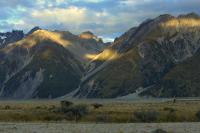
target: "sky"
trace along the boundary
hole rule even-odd
[[[101,37],[106,41],[111,41],[129,29],[138,25],[143,21],[149,18],[153,18],[159,15],[164,14],[173,14],[171,15],[186,14],[192,12],[200,13],[200,0],[0,0],[0,32],[11,31],[12,29],[28,31],[33,27],[38,26],[44,29],[53,30],[58,30],[69,31],[75,34],[78,34],[84,31],[90,31],[97,35]]]

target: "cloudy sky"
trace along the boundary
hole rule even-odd
[[[13,29],[21,29],[26,32],[30,29],[35,26],[39,26],[42,28],[52,30],[56,29],[59,30],[68,30],[73,33],[77,34],[81,32],[90,30],[94,33],[107,39],[112,39],[124,32],[130,28],[137,25],[148,18],[152,18],[165,13],[176,15],[184,13],[195,12],[200,14],[200,0],[0,0],[0,31],[9,31]]]

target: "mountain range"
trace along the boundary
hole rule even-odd
[[[129,95],[136,95],[142,97],[193,97],[200,96],[200,30],[200,16],[194,13],[190,13],[185,15],[180,15],[176,17],[168,14],[161,15],[153,19],[149,19],[145,21],[138,26],[132,28],[116,39],[111,43],[105,43],[90,31],[83,32],[79,35],[75,35],[67,31],[49,31],[36,27],[26,34],[21,31],[16,31],[5,33],[0,33],[0,98],[17,98],[21,99],[36,98],[54,98],[63,96],[65,97],[88,98],[112,98],[121,97]]]

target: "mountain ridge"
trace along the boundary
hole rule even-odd
[[[89,31],[84,32],[78,35],[75,35],[67,31],[50,31],[37,28],[33,29],[31,34],[19,41],[0,49],[0,81],[1,97],[20,98],[54,98],[69,94],[73,97],[80,98],[114,98],[131,94],[137,93],[138,96],[169,97],[180,96],[180,97],[189,96],[200,96],[199,84],[200,78],[198,75],[199,69],[196,73],[193,66],[199,66],[200,34],[200,16],[194,13],[184,14],[176,17],[168,14],[161,15],[153,19],[149,19],[145,21],[138,26],[132,28],[116,39],[108,46],[104,46],[103,40]]]
[[[86,39],[82,40],[76,35],[71,34],[73,33],[62,31],[50,31],[38,29],[31,34],[27,36],[21,40],[15,43],[4,48],[0,49],[0,78],[0,87],[1,89],[0,94],[1,98],[38,98],[46,98],[51,97],[53,98],[61,96],[66,93],[68,93],[77,88],[83,74],[85,65],[81,62],[84,58],[80,59],[75,53],[82,50],[82,54],[91,52],[92,53],[96,53],[101,51],[102,46],[96,47],[98,45],[102,45],[102,42],[96,42],[96,40]]]
[[[120,58],[114,60],[101,70],[96,73],[92,77],[88,78],[86,83],[82,84],[82,88],[77,92],[76,97],[81,97],[94,98],[92,97],[106,98],[122,96],[130,94],[136,92],[140,87],[145,88],[159,83],[166,74],[173,68],[180,63],[188,59],[194,55],[198,50],[200,46],[200,40],[199,36],[200,30],[200,17],[196,14],[188,14],[175,17],[167,14],[158,16],[157,18],[145,21],[140,25],[131,29],[120,37],[116,39],[110,48],[115,51],[119,54]],[[125,56],[130,54],[135,56],[131,58],[129,56]],[[135,68],[129,73],[128,69],[132,70],[130,68]],[[124,63],[130,66],[123,66]],[[119,67],[115,72],[117,66]],[[126,74],[124,70],[128,71]],[[119,59],[125,57],[125,59]],[[173,97],[172,93],[170,97]],[[159,91],[159,88],[156,89]],[[128,79],[125,77],[129,77]],[[133,58],[138,57],[135,59]]]

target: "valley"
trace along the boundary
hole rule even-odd
[[[0,133],[200,133],[200,9],[199,11],[200,0],[0,0],[0,122]]]

